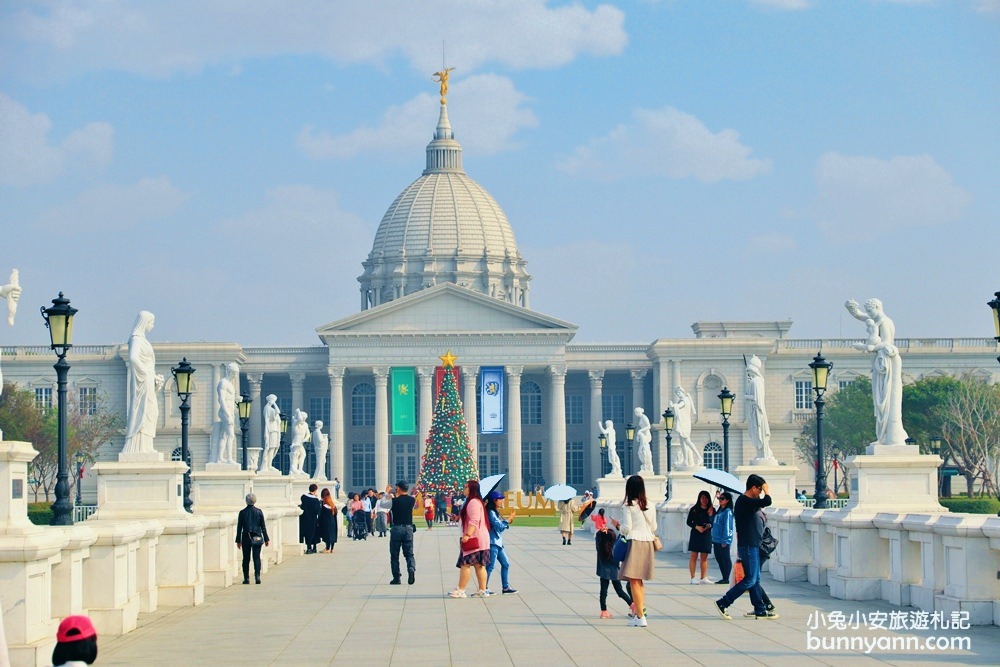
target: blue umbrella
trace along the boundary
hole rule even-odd
[[[488,495],[499,483],[505,476],[505,473],[501,473],[483,478],[480,481],[480,492],[484,500]]]
[[[578,495],[575,488],[564,484],[559,484],[550,487],[544,491],[543,497],[556,502],[568,500]]]

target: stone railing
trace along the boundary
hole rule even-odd
[[[74,505],[73,512],[74,523],[78,523],[88,520],[97,510],[97,505]]]
[[[826,503],[827,505],[827,509],[843,509],[849,502],[849,498],[835,498],[833,499],[827,499]],[[815,504],[815,498],[808,498],[804,499],[799,499],[798,502],[802,504],[806,508],[812,508]]]
[[[988,338],[899,338],[895,340],[896,346],[902,350],[923,349],[932,349],[942,351],[951,351],[956,349],[973,348],[980,348],[993,349],[997,347],[996,339]],[[777,341],[777,349],[788,349],[793,350],[848,349],[861,340],[861,336],[853,339],[786,339]]]

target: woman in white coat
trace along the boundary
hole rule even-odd
[[[643,477],[633,474],[626,482],[622,522],[615,521],[616,528],[629,540],[628,552],[620,568],[620,578],[628,581],[633,599],[634,615],[629,621],[630,626],[647,627],[644,603],[645,596],[644,581],[653,579],[655,550],[653,544],[656,527],[656,515],[655,508],[647,502]]]

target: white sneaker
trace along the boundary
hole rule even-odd
[[[484,590],[478,591],[478,590],[470,597],[477,598],[486,598],[492,595],[489,590]]]
[[[703,581],[697,578],[693,578],[690,580],[690,584],[695,585],[697,585],[701,583]]]
[[[635,625],[637,627],[647,627],[648,625],[646,616],[644,616],[640,618],[637,617]]]
[[[455,598],[466,598],[467,596],[464,590],[455,589],[448,593],[448,597]]]
[[[701,584],[712,584],[715,582],[707,578],[702,578],[700,581]]]

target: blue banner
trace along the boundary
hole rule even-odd
[[[503,414],[504,396],[504,367],[482,367],[480,371],[481,389],[481,434],[500,434],[504,432],[504,418]]]

